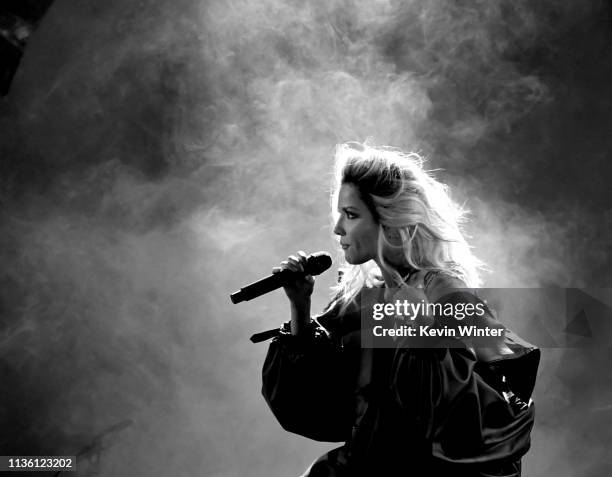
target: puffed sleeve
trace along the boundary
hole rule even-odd
[[[391,374],[391,388],[396,402],[402,410],[401,415],[407,429],[426,442],[434,457],[445,462],[468,464],[486,464],[517,459],[526,453],[530,445],[530,433],[534,420],[534,406],[530,398],[539,360],[539,350],[525,342],[514,338],[515,334],[509,333],[504,339],[508,352],[487,355],[486,359],[456,338],[442,336],[428,348],[419,349],[401,346],[395,351]],[[439,300],[447,300],[443,294]]]
[[[351,432],[350,409],[351,399],[342,349],[328,333],[317,321],[313,320],[302,336],[291,336],[287,322],[281,329],[281,334],[271,342],[263,367],[263,384],[262,393],[273,413],[285,430],[319,441],[339,442],[347,439]]]
[[[529,436],[534,420],[534,406],[509,397],[516,397],[502,390],[503,382],[486,381],[478,371],[476,358],[468,349],[441,347],[436,349],[421,349],[405,350],[397,354],[393,369],[392,388],[397,402],[402,410],[402,416],[407,427],[421,439],[429,443],[434,456],[444,461],[470,464],[501,461],[519,458],[529,450],[530,440]]]

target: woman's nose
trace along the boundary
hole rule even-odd
[[[341,236],[345,234],[344,230],[341,225],[341,218],[339,218],[336,223],[333,230],[334,234],[339,235]]]

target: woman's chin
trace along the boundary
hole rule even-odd
[[[344,251],[344,257],[346,262],[351,265],[356,265],[356,263],[354,263],[353,258],[347,248]]]
[[[353,265],[360,265],[365,263],[370,259],[364,259],[364,257],[357,257],[351,256],[351,254],[345,252],[345,259],[348,264]]]

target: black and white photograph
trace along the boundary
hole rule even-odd
[[[601,477],[612,473],[612,1],[600,0],[2,0],[0,14],[0,476],[158,477]]]

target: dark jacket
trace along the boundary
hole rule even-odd
[[[290,336],[287,322],[271,343],[263,368],[263,394],[272,411],[284,429],[318,441],[345,442],[341,446],[320,457],[303,476],[438,476],[520,476],[520,460],[530,447],[530,433],[534,420],[534,406],[530,399],[540,357],[539,350],[506,330],[504,339],[513,354],[478,353],[454,338],[445,338],[433,348],[414,348],[400,343],[394,348],[366,348],[361,346],[360,299],[342,314],[333,302],[323,314],[314,319],[308,331],[298,337]],[[478,301],[474,295],[451,293],[435,299],[439,302],[468,299]],[[437,294],[426,287],[427,297]]]

